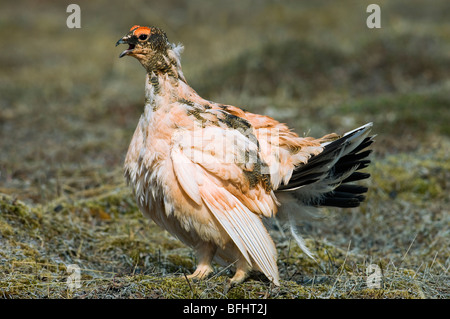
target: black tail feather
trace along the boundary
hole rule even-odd
[[[365,199],[364,193],[368,192],[368,188],[360,185],[348,184],[349,183],[369,178],[371,174],[358,171],[365,168],[370,164],[371,160],[365,159],[373,152],[370,150],[359,152],[365,148],[360,146],[362,145],[369,146],[373,140],[367,141],[367,139],[353,151],[339,160],[334,167],[334,174],[342,174],[344,173],[353,167],[357,166],[357,169],[348,177],[342,181],[340,185],[330,192],[325,194],[315,206],[326,206],[346,208],[354,207],[358,207]]]
[[[361,180],[366,179],[370,177],[370,175],[369,173],[355,172],[342,182],[344,185],[344,183],[348,183]]]
[[[280,185],[278,191],[293,191],[296,198],[302,201],[307,205],[318,206],[351,207],[357,207],[365,198],[364,194],[368,191],[367,187],[350,183],[369,178],[371,174],[360,172],[372,162],[368,159],[373,150],[367,149],[373,142],[373,136],[366,136],[370,130],[371,125],[369,124],[355,130],[344,135],[343,137],[325,145],[323,151],[319,154],[310,158],[309,162],[295,169],[292,176],[287,185]],[[365,137],[361,136],[363,133]]]
[[[351,208],[360,206],[360,203],[365,200],[365,196],[361,195],[360,195],[356,197],[339,197],[337,194],[332,196],[331,195],[326,197],[321,201],[320,206],[326,206],[344,208]]]

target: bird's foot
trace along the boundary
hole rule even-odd
[[[209,274],[213,271],[212,267],[209,265],[204,264],[200,264],[197,268],[193,274],[187,276],[188,279],[195,280],[201,280],[207,278]]]

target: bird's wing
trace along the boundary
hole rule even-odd
[[[224,106],[220,106],[227,112],[248,122],[252,127],[254,135],[258,141],[259,145],[259,154],[266,165],[270,175],[271,187],[275,190],[282,184],[288,184],[295,168],[299,166],[302,166],[308,162],[310,158],[321,153],[323,149],[322,143],[334,140],[338,138],[337,134],[330,134],[318,139],[311,137],[299,137],[295,132],[291,131],[287,125],[279,122],[268,116],[252,113],[230,105]]]
[[[199,205],[204,204],[227,233],[250,265],[255,264],[273,283],[278,283],[278,271],[276,263],[276,250],[274,244],[262,222],[262,216],[271,216],[276,208],[275,198],[272,191],[267,189],[262,178],[257,180],[262,176],[258,162],[258,158],[252,158],[258,147],[257,142],[252,140],[237,130],[228,130],[215,126],[197,127],[192,131],[181,131],[173,137],[173,144],[171,152],[171,157],[175,174],[181,187],[190,198]]]

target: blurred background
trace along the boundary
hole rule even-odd
[[[124,184],[122,166],[129,142],[143,108],[145,71],[134,58],[117,58],[123,48],[113,46],[134,25],[155,25],[165,30],[170,41],[185,44],[182,63],[187,82],[204,98],[268,115],[286,123],[298,133],[318,137],[331,132],[342,133],[372,120],[377,135],[367,202],[360,209],[331,213],[327,220],[305,225],[308,235],[345,249],[350,245],[353,252],[384,259],[386,264],[405,261],[405,255],[415,271],[432,270],[447,276],[449,264],[449,203],[448,192],[450,172],[449,140],[450,125],[450,1],[376,1],[381,8],[381,29],[368,29],[366,7],[375,1],[295,1],[271,0],[188,1],[176,0],[154,1],[3,1],[0,7],[0,137],[0,195],[11,204],[0,206],[4,213],[18,200],[28,207],[56,207],[41,212],[41,217],[52,216],[71,203],[76,213],[77,200],[100,194],[105,190],[118,189],[132,202],[131,194]],[[74,2],[81,7],[81,28],[69,29],[66,24],[68,5]],[[101,209],[105,220],[121,221],[109,204]],[[429,288],[429,295],[448,296],[448,281],[445,288]],[[3,231],[3,242],[18,240],[14,232]],[[11,260],[10,252],[3,250],[3,260]],[[6,218],[2,224],[21,226]]]

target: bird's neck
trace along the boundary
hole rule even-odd
[[[153,113],[159,110],[171,106],[169,105],[183,99],[190,99],[193,97],[199,98],[197,94],[187,83],[180,69],[178,73],[151,71],[146,74],[145,91],[145,99],[146,109],[150,108]]]

